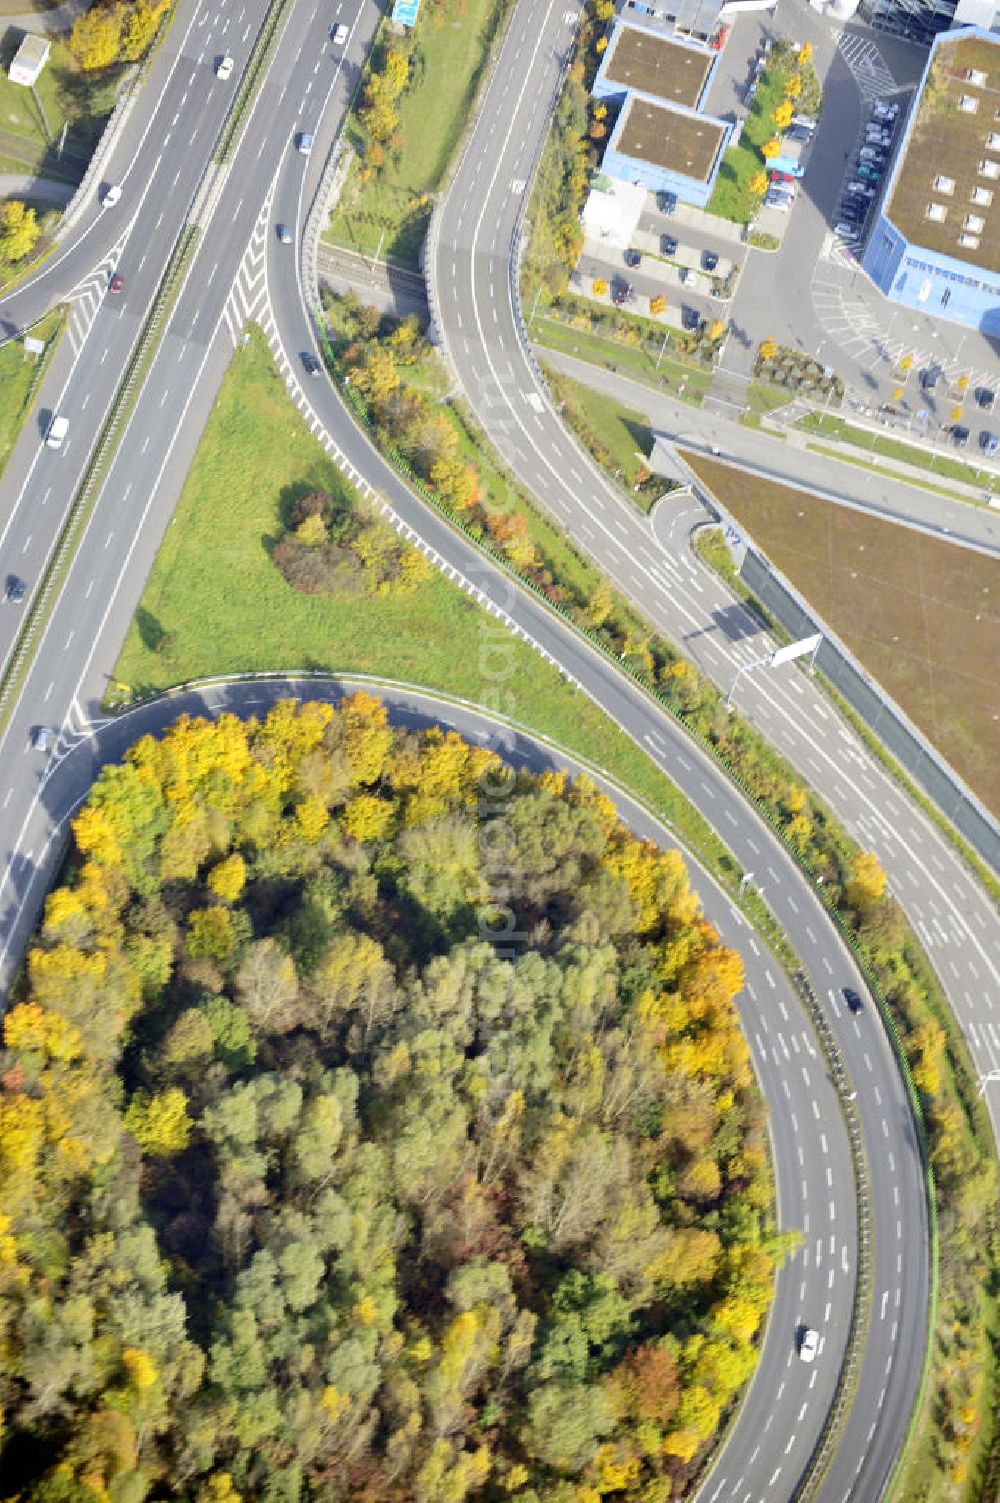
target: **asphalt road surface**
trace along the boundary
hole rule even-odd
[[[8,857],[0,889],[3,976],[8,980],[52,869],[64,806],[57,785],[66,752],[89,737],[103,690],[229,354],[221,330],[237,277],[250,259],[264,266],[270,336],[282,350],[289,389],[346,470],[384,493],[400,519],[451,574],[473,588],[612,715],[706,812],[746,870],[753,870],[826,1000],[858,1094],[877,1214],[875,1306],[858,1401],[836,1469],[841,1495],[876,1498],[893,1460],[919,1366],[927,1292],[926,1224],[921,1171],[902,1087],[875,1015],[854,1020],[840,1003],[840,987],[858,982],[809,886],[740,795],[642,693],[426,511],[373,452],[325,381],[303,383],[300,354],[313,346],[297,270],[271,232],[276,218],[300,224],[325,142],[339,127],[378,15],[373,3],[359,10],[345,59],[333,56],[327,40],[332,17],[293,9],[242,142],[226,176],[154,365],[0,745],[0,846]],[[801,1078],[810,1106],[775,1151],[794,1154],[808,1195],[825,1190],[818,1203],[788,1208],[808,1235],[790,1283],[795,1316],[820,1328],[825,1346],[813,1390],[804,1397],[790,1332],[775,1318],[769,1330],[758,1379],[709,1484],[717,1497],[790,1496],[822,1420],[853,1294],[853,1197],[838,1178],[832,1109],[821,1068],[795,1050],[790,1019],[786,1038],[759,1029],[754,1058]],[[519,28],[511,32],[526,48],[506,77],[529,78],[541,48],[551,68],[551,86],[498,122],[489,96],[484,110],[493,140],[476,147],[475,175],[530,177],[531,164],[511,157],[511,119],[537,140],[556,81],[558,58],[570,40],[559,9],[551,5]],[[724,662],[747,659],[751,632],[747,618],[723,595],[722,623],[706,617],[708,583],[687,560],[653,556],[645,538],[635,554],[642,586],[659,576],[686,603],[692,630],[727,633]],[[783,725],[793,707],[813,732],[820,782],[840,776],[857,752],[792,668],[760,699]],[[556,424],[548,465],[570,456],[565,475],[579,474],[582,495],[605,504],[594,473]],[[510,236],[500,218],[482,274],[506,287]],[[41,720],[60,728],[56,752],[49,759],[27,748],[28,731]],[[892,820],[881,787],[867,789],[865,765],[849,773],[866,807]],[[290,142],[299,129],[317,130],[316,159],[300,158]],[[535,444],[502,403],[501,416],[532,456]],[[468,201],[483,225],[489,206],[473,184]],[[587,513],[602,532],[598,552],[612,554],[610,526]],[[503,190],[516,215],[523,192],[508,179]],[[459,309],[478,319],[481,309],[468,303],[464,279]],[[532,383],[527,390],[543,403],[539,421],[555,421]],[[517,341],[505,346],[512,360],[524,359]],[[971,927],[970,955],[982,946]],[[523,379],[511,363],[509,383]],[[466,245],[463,272],[474,262]],[[548,471],[539,492],[548,500]]]
[[[770,642],[713,577],[655,543],[644,520],[629,509],[559,422],[527,351],[515,285],[521,217],[571,37],[568,7],[555,1],[543,7],[521,0],[476,122],[435,225],[429,267],[443,344],[473,409],[513,472],[659,628],[726,689],[739,668],[768,651]],[[994,1046],[985,1029],[1000,970],[1000,923],[992,905],[926,817],[901,793],[802,673],[743,676],[736,704],[823,794],[857,840],[876,852],[918,933],[923,937],[971,1044],[985,1040],[976,1057],[989,1069]],[[927,1250],[910,1215],[923,1216],[917,1200],[904,1197],[897,1216],[891,1192],[876,1197],[883,1226],[876,1237],[880,1262],[865,1362],[844,1439],[824,1489],[824,1498],[878,1498],[902,1443],[919,1379],[924,1337]],[[899,1277],[911,1262],[921,1262],[905,1303],[906,1321],[891,1317]],[[902,1115],[872,1123],[901,1150],[909,1131]],[[764,1410],[750,1403],[734,1436],[762,1425]],[[770,1474],[760,1466],[753,1486],[769,1496]]]

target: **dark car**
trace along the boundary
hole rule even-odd
[[[284,244],[291,244],[293,239],[291,228],[287,225],[279,222],[276,226],[276,232],[279,243]]]
[[[26,594],[26,587],[24,581],[14,574],[7,576],[5,585],[4,598],[7,603],[15,605],[22,603]]]
[[[963,447],[967,445],[970,437],[970,431],[967,426],[960,424],[952,424],[948,430],[953,443],[958,447]]]
[[[676,254],[678,247],[678,241],[676,237],[665,234],[660,236],[660,248],[661,254],[668,257],[672,257]]]
[[[704,250],[701,255],[701,268],[707,272],[714,272],[718,265],[719,258],[717,254],[708,250]]]
[[[979,436],[979,446],[981,451],[987,456],[992,457],[996,455],[1000,449],[1000,439],[994,432],[987,430],[982,430]]]
[[[939,382],[941,373],[939,369],[935,367],[929,367],[920,372],[920,385],[922,389],[927,391],[934,390],[937,386]]]
[[[992,389],[985,387],[978,387],[975,392],[975,400],[980,409],[988,411],[992,410],[995,402],[995,393]]]
[[[617,306],[624,306],[630,297],[632,289],[629,283],[623,280],[616,280],[612,287],[612,301]]]
[[[673,214],[677,204],[677,197],[675,193],[671,192],[662,191],[657,193],[656,198],[657,207],[662,214],[669,215]]]
[[[682,325],[685,330],[690,331],[697,331],[701,326],[701,316],[697,310],[691,307],[685,306],[682,309]]]
[[[123,291],[124,285],[124,277],[119,273],[114,273],[111,277],[109,283],[109,291],[113,294],[119,294]]]
[[[641,254],[636,250],[629,248],[624,252],[624,259],[625,265],[631,268],[637,268],[641,263]]]
[[[853,988],[845,987],[842,993],[845,1001],[851,1013],[856,1015],[864,1012],[864,1004],[860,995]]]
[[[303,366],[307,374],[312,377],[317,377],[321,374],[322,368],[321,363],[313,353],[309,352],[304,352],[301,357]]]

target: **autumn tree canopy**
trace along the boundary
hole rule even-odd
[[[732,1002],[743,981],[740,964],[703,918],[679,855],[635,840],[589,781],[515,773],[454,734],[393,732],[380,702],[360,694],[340,705],[282,703],[261,722],[180,720],[160,741],[146,736],[100,778],[78,818],[63,883],[51,894],[4,1029],[0,1084],[0,1497],[34,1503],[272,1500],[577,1503],[610,1494],[653,1503],[677,1497],[755,1361],[754,1341],[771,1294],[774,1250],[764,1120]]]

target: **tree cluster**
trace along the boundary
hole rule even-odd
[[[41,233],[34,210],[15,198],[0,203],[0,265],[11,266],[27,257],[33,250]]]
[[[348,596],[353,594],[404,595],[432,576],[432,566],[424,555],[396,535],[390,528],[360,509],[360,501],[351,506],[340,504],[327,493],[312,491],[296,499],[288,510],[288,528],[273,550],[273,560],[288,583],[300,593]]]
[[[399,134],[400,117],[398,103],[411,80],[410,51],[401,43],[381,43],[368,74],[358,112],[358,120],[364,135],[364,162],[369,169],[377,170],[385,164],[387,148],[397,150],[401,144]]]
[[[281,703],[261,722],[180,720],[160,741],[147,736],[101,775],[77,819],[66,881],[50,894],[16,1002],[5,1019],[0,1081],[0,1466],[3,1496],[25,1503],[140,1503],[148,1497],[209,1503],[386,1500],[410,1503],[584,1503],[609,1495],[655,1503],[677,1496],[755,1361],[754,1338],[770,1300],[775,1253],[764,1117],[732,1003],[742,969],[702,916],[679,855],[635,840],[594,785],[553,772],[528,777],[452,734],[392,732],[380,702],[359,694],[339,706]]]
[[[170,7],[172,0],[113,0],[104,4],[99,1],[75,20],[68,44],[74,57],[85,71],[99,71],[117,63],[137,62],[145,55],[155,36],[161,20]]]

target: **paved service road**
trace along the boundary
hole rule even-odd
[[[436,218],[428,269],[439,310],[439,333],[470,404],[513,472],[669,638],[678,643],[719,685],[728,688],[737,669],[770,649],[770,642],[719,583],[684,555],[663,550],[559,422],[528,356],[514,281],[520,219],[572,34],[566,4],[520,2],[450,191]],[[856,838],[877,854],[918,933],[924,940],[972,1045],[987,1017],[983,990],[1000,981],[1000,921],[991,904],[926,816],[907,800],[802,673],[776,673],[742,679],[736,704],[823,795]],[[824,1488],[823,1498],[868,1503],[880,1497],[904,1438],[919,1379],[925,1336],[928,1255],[918,1197],[904,1197],[897,1215],[889,1188],[875,1194],[878,1213],[876,1295],[862,1372],[842,1444]],[[897,1161],[911,1134],[905,1111],[883,1113],[885,1086],[872,1082],[865,1066],[858,1096],[875,1106],[872,1141],[884,1140],[889,1152],[873,1156],[874,1172]],[[734,1437],[763,1422],[763,1403],[748,1403]],[[753,1475],[753,1493],[769,1494],[770,1473],[761,1464]],[[992,1046],[976,1056],[988,1068]]]

